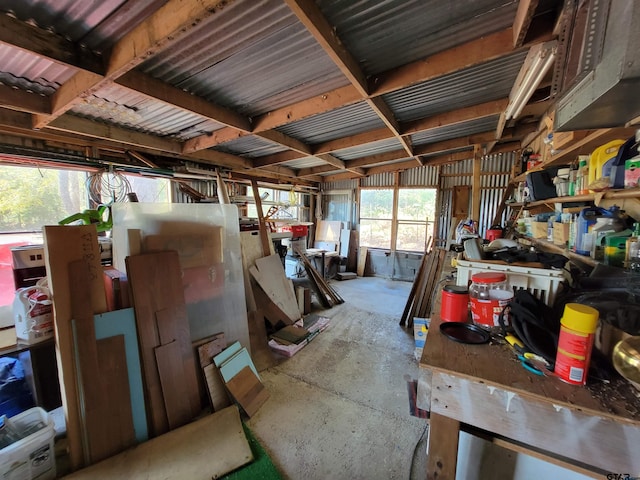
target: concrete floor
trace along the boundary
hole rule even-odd
[[[366,277],[341,282],[335,281],[331,284],[345,300],[344,304],[315,312],[331,318],[330,326],[297,354],[259,373],[271,397],[247,423],[271,457],[285,479],[404,479],[425,477],[425,447],[427,421],[410,415],[406,380],[417,378],[418,364],[415,358],[413,333],[398,324],[412,284],[373,277]]]

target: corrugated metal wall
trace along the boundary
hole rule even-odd
[[[444,246],[449,233],[451,222],[451,211],[453,190],[454,186],[472,186],[473,174],[473,159],[464,160],[438,167],[417,167],[401,172],[399,181],[401,187],[439,187],[438,204],[437,208],[439,213],[435,246]],[[505,190],[508,185],[512,166],[516,159],[516,153],[490,155],[482,159],[481,168],[481,206],[479,222],[479,232],[482,237],[486,230],[491,227]],[[394,173],[382,173],[361,179],[362,187],[377,188],[388,188],[394,185]],[[358,179],[323,184],[323,192],[358,189]],[[509,209],[505,209],[500,223],[503,225],[509,213]],[[343,221],[353,221],[357,223],[357,218],[344,218]],[[351,208],[344,207],[343,212],[354,212]]]
[[[511,168],[516,159],[516,154],[512,153],[491,155],[483,158],[481,164],[481,202],[480,217],[478,221],[479,233],[482,237],[486,230],[492,226],[494,217],[510,179]],[[439,218],[438,230],[439,246],[444,246],[448,237],[451,221],[451,212],[453,187],[464,185],[472,186],[473,172],[473,161],[470,159],[443,166],[441,171],[440,200],[438,208],[440,213]],[[503,226],[510,209],[506,209],[500,221]]]

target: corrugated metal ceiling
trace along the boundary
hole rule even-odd
[[[384,127],[384,123],[373,111],[365,101],[341,108],[276,128],[281,132],[310,144],[320,143],[353,135],[378,128]]]
[[[459,0],[453,1],[431,0],[381,0],[373,2],[346,0],[319,0],[318,4],[323,13],[334,27],[337,34],[348,47],[354,57],[360,60],[360,64],[366,74],[373,75],[426,57],[433,54],[461,44],[483,35],[487,35],[511,26],[518,2],[514,0]]]
[[[232,108],[245,115],[254,116],[325,92],[347,84],[347,80],[304,27],[281,0],[267,0],[249,4],[237,2],[209,19],[191,33],[182,41],[147,61],[141,68],[145,72],[159,79],[216,103]]]
[[[286,148],[257,136],[249,135],[216,146],[216,150],[234,154],[241,154],[250,158],[254,158],[278,153],[286,150]]]
[[[382,140],[377,142],[373,142],[360,146],[337,150],[331,153],[335,156],[343,160],[350,160],[366,156],[389,152],[403,148],[400,143],[394,136],[393,138]]]
[[[499,118],[499,114],[480,118],[467,121],[423,131],[411,136],[412,145],[420,145],[462,137],[496,130]]]
[[[77,93],[86,99],[74,105],[65,115],[75,115],[162,138],[181,142],[225,128],[247,128],[243,121],[290,106],[295,111],[291,118],[300,118],[275,129],[311,146],[386,127],[385,123],[365,101],[354,103],[353,93],[346,94],[342,107],[333,104],[335,89],[349,85],[349,81],[318,41],[283,0],[237,0],[225,3],[211,15],[184,28],[188,32],[162,51],[152,50],[145,62],[135,68],[142,73],[234,112],[215,120],[190,111],[188,104],[181,108],[112,82]],[[436,0],[315,0],[317,6],[333,28],[343,46],[370,77],[512,26],[518,0],[459,0],[453,3]],[[11,16],[100,53],[105,52],[132,29],[171,0],[0,0],[0,12],[8,12]],[[527,53],[525,50],[383,95],[397,122],[409,122],[469,106],[507,97]],[[49,98],[79,71],[7,43],[0,43],[0,84]],[[492,116],[412,134],[411,143],[419,145],[495,130],[499,116]],[[250,135],[210,148],[250,159],[287,151],[285,146]],[[333,151],[334,156],[346,161],[402,149],[392,132],[388,139]],[[317,157],[306,157],[281,164],[294,170],[327,164]],[[318,106],[328,97],[332,110]],[[389,165],[403,160],[384,162]]]
[[[507,97],[518,74],[527,52],[516,53],[491,61],[409,87],[383,96],[384,99],[394,112],[398,121],[409,121],[468,106]]]

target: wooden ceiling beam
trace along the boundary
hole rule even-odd
[[[405,150],[399,149],[394,151],[371,155],[347,161],[345,165],[349,168],[368,167],[372,165],[411,158],[407,154]]]
[[[416,155],[426,155],[444,152],[461,148],[472,147],[476,144],[482,144],[495,140],[495,131],[491,131],[483,133],[444,141],[435,142],[414,147]]]
[[[504,111],[509,100],[506,98],[454,110],[404,124],[404,129],[403,134],[408,135],[440,127],[452,125],[489,116],[497,115]]]
[[[98,56],[61,36],[19,20],[3,13],[0,17],[0,42],[26,52],[47,58],[59,64],[69,66],[103,76],[105,69],[102,57]]]
[[[378,129],[369,131],[325,142],[314,146],[314,153],[317,154],[328,153],[361,145],[389,139],[394,137],[388,128],[380,128]]]
[[[290,150],[281,152],[275,154],[258,157],[253,159],[253,168],[259,168],[266,167],[304,158],[300,153]]]
[[[339,169],[330,165],[321,165],[321,166],[305,168],[298,170],[298,177],[305,177],[325,174],[325,173],[338,171]]]
[[[193,153],[204,150],[213,146],[232,141],[250,134],[237,129],[229,127],[225,127],[211,133],[211,134],[194,137],[188,140],[183,143],[182,152],[186,154]]]
[[[316,115],[354,104],[363,101],[362,96],[358,90],[352,85],[337,88],[331,91],[269,112],[258,116],[253,119],[253,132],[259,132],[272,129],[283,125],[301,120]]]
[[[98,138],[137,148],[143,147],[147,150],[153,150],[165,154],[182,155],[182,147],[180,143],[151,135],[113,126],[74,116],[64,115],[49,124],[47,128],[62,131],[82,134],[92,138]],[[252,166],[250,160],[238,156],[210,150],[194,153],[185,157],[209,162],[218,161],[220,166],[231,168],[248,168]]]
[[[159,100],[187,111],[201,115],[224,125],[246,132],[251,132],[251,123],[249,119],[230,109],[217,105],[202,98],[170,85],[138,71],[132,70],[117,78],[115,82],[119,85],[145,95],[150,98]]]
[[[24,112],[40,114],[48,114],[51,110],[51,105],[49,99],[46,97],[35,93],[31,93],[26,91],[17,89],[4,85],[0,85],[0,106],[19,111]]]
[[[512,45],[515,47],[520,47],[523,43],[532,21],[534,14],[539,2],[538,0],[520,0],[518,6],[512,29],[513,31],[513,36]]]
[[[486,62],[513,52],[512,38],[513,36],[512,29],[509,28],[466,43],[435,54],[423,59],[381,74],[374,78],[371,83],[372,87],[371,95],[382,95],[473,66]]]
[[[316,4],[314,0],[285,0],[285,2],[336,65],[363,97],[367,97],[369,93],[368,91],[367,80],[358,63],[344,46],[338,37],[332,25],[330,25]]]

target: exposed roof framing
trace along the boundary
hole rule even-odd
[[[88,16],[81,0],[22,0],[14,11],[0,12],[0,135],[38,139],[46,150],[47,145],[115,154],[137,166],[177,167],[188,161],[225,170],[240,177],[257,177],[286,182],[313,183],[329,178],[362,176],[472,158],[474,150],[495,153],[519,148],[519,142],[528,132],[517,120],[503,121],[508,95],[530,47],[551,39],[561,0],[458,0],[445,7],[438,0],[369,2],[314,0],[141,0],[136,21],[123,23],[120,13],[132,7],[135,0],[103,0],[99,14]],[[526,107],[521,117],[534,125],[540,118],[529,118]],[[384,45],[385,52],[377,52],[375,45]]]

